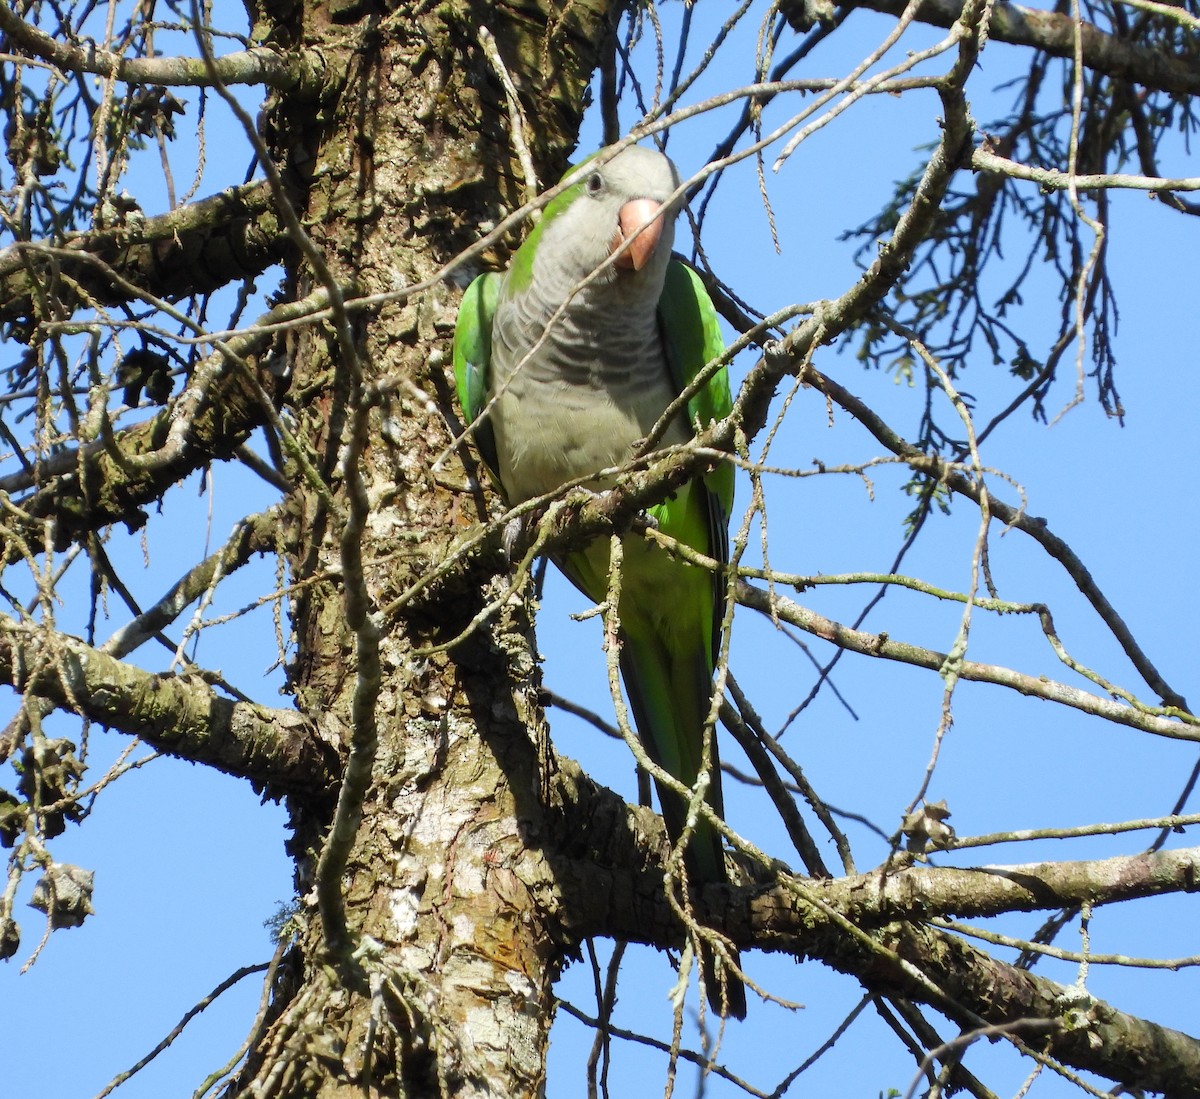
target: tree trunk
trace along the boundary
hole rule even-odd
[[[497,557],[412,594],[486,507],[485,493],[468,477],[447,422],[453,415],[445,363],[457,294],[440,281],[412,297],[395,292],[434,279],[443,263],[480,234],[480,221],[499,219],[498,199],[518,206],[502,92],[482,55],[474,5],[412,5],[385,14],[353,4],[306,6],[301,35],[339,58],[345,82],[317,113],[271,116],[268,130],[311,239],[328,271],[305,262],[290,276],[300,295],[325,286],[336,304],[326,326],[307,328],[290,349],[294,493],[289,502],[296,651],[291,680],[298,705],[360,770],[362,787],[348,777],[333,843],[328,808],[292,802],[305,932],[277,992],[273,1018],[241,1080],[244,1088],[261,1072],[272,1094],[534,1095],[542,1092],[555,979],[565,939],[555,923],[554,877],[534,838],[545,833],[539,789],[548,754],[538,750],[537,666],[528,622],[517,600],[459,644],[446,648],[497,591]],[[553,17],[531,5],[480,8],[530,112],[538,104],[536,157],[559,171],[607,21],[606,4],[592,1]],[[333,284],[391,298],[369,312],[338,317]],[[290,46],[294,14],[273,8],[260,14],[276,27],[271,40]]]

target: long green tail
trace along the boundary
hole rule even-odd
[[[652,760],[686,787],[693,786],[701,770],[705,723],[711,703],[720,585],[709,572],[679,560],[638,536],[625,538],[619,613],[622,676],[641,740]],[[709,511],[703,489],[695,481],[680,488],[670,502],[651,510],[661,531],[703,550],[710,546]],[[720,833],[707,819],[698,819],[683,857],[690,885],[728,882]],[[591,600],[604,600],[608,586],[609,554],[606,540],[601,539],[559,561],[564,572]],[[747,1008],[744,985],[726,968],[717,969],[711,950],[705,954],[704,977],[712,1009],[743,1019]],[[671,789],[658,785],[659,798],[669,837],[677,843],[687,823],[687,802]],[[723,818],[719,761],[714,735],[707,802]]]
[[[687,786],[693,786],[701,770],[704,726],[711,700],[712,672],[707,645],[669,646],[633,614],[622,627],[620,663],[627,694],[643,744],[652,760]],[[683,855],[688,878],[693,887],[728,881],[720,834],[709,821],[699,817]],[[746,1015],[745,986],[726,968],[717,966],[711,952],[704,955],[704,977],[712,1010],[741,1019]],[[682,834],[687,820],[687,801],[673,790],[656,783],[668,835],[676,842]],[[711,776],[705,799],[717,815],[723,817],[717,738],[712,737]],[[740,965],[740,959],[734,954],[734,963]]]

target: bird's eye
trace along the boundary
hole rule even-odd
[[[588,176],[585,184],[587,191],[590,195],[597,195],[603,190],[604,186],[603,178],[599,172],[593,172]]]

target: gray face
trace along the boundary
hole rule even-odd
[[[568,481],[624,463],[636,443],[645,437],[673,397],[656,311],[673,245],[674,206],[665,206],[679,182],[671,161],[656,151],[631,146],[606,164],[581,166],[578,190],[568,206],[543,223],[533,264],[532,283],[517,293],[502,295],[493,331],[493,424],[505,492],[511,504],[549,492]],[[645,247],[636,264],[622,255],[595,274],[624,242]],[[665,442],[683,441],[683,425],[675,424]],[[657,213],[649,233],[642,227]]]
[[[557,253],[569,256],[574,275],[579,279],[596,270],[622,241],[622,211],[631,203],[646,200],[658,205],[665,205],[679,185],[679,177],[673,164],[666,156],[652,149],[632,145],[601,166],[582,165],[580,196],[546,228],[542,243],[550,243]],[[661,234],[645,271],[632,272],[624,280],[642,287],[653,286],[660,282],[673,246],[677,201],[660,214]],[[616,276],[611,267],[601,279],[610,283]]]

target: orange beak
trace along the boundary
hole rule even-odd
[[[642,198],[625,203],[619,211],[618,229],[613,238],[611,251],[615,251],[628,241],[628,246],[614,262],[618,268],[640,270],[648,263],[662,236],[664,221],[660,213],[663,204],[652,199]]]

